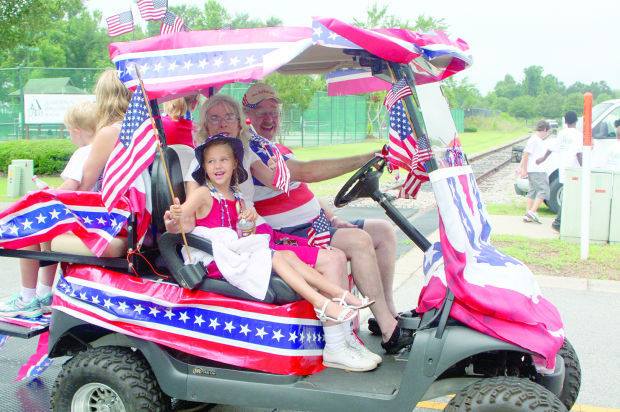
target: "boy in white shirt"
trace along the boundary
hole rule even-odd
[[[581,166],[583,149],[582,144],[583,139],[582,134],[576,127],[577,119],[577,114],[573,111],[569,111],[564,114],[565,127],[559,132],[554,145],[548,149],[544,156],[536,160],[537,165],[543,163],[552,152],[556,152],[559,158],[558,178],[560,185],[564,183],[566,168]],[[559,232],[561,221],[561,207],[551,227]]]
[[[21,316],[31,318],[35,318],[49,311],[52,299],[52,287],[57,266],[56,262],[42,261],[27,259],[20,259],[21,285],[20,293],[13,296],[6,302],[0,305],[0,317],[10,317]],[[94,136],[96,125],[96,104],[91,102],[81,102],[71,107],[65,115],[64,123],[70,135],[72,143],[79,147],[71,157],[61,175],[65,182],[58,189],[69,190],[76,190],[82,180],[82,169],[90,151],[90,144]],[[49,244],[42,244],[23,248],[27,250],[49,250]],[[41,268],[41,276],[38,275]]]
[[[520,167],[520,176],[523,178],[527,177],[529,182],[529,190],[527,196],[527,209],[523,220],[526,222],[533,222],[541,223],[537,213],[539,207],[549,196],[550,189],[547,175],[543,167],[535,161],[544,156],[547,150],[544,141],[549,134],[550,126],[546,120],[540,120],[536,126],[536,130],[529,139],[523,151]]]

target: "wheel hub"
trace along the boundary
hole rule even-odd
[[[107,412],[125,412],[126,410],[124,405],[119,395],[110,387],[102,383],[88,383],[77,390],[72,399],[71,407],[71,411]]]

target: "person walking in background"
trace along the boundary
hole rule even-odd
[[[186,112],[194,110],[197,100],[195,96],[187,96],[187,97],[171,100],[164,103],[164,110],[166,115],[162,117],[162,123],[165,135],[167,145],[182,144],[194,148],[194,144],[192,136],[193,125],[191,120],[186,117]]]
[[[523,218],[524,222],[532,222],[541,223],[537,213],[538,209],[543,202],[548,199],[550,190],[547,175],[542,166],[536,161],[545,155],[546,151],[544,140],[548,137],[550,129],[549,123],[544,120],[540,120],[536,126],[536,130],[529,139],[524,149],[520,165],[520,176],[523,178],[527,177],[529,182],[529,188],[527,196],[527,209]]]
[[[559,158],[558,169],[558,173],[559,183],[564,185],[565,173],[566,168],[581,166],[582,160],[582,133],[576,128],[577,118],[577,114],[573,111],[569,111],[564,114],[565,127],[559,132],[555,141],[549,148],[543,157],[537,159],[535,164],[539,165],[543,163],[552,152],[556,152]],[[556,217],[552,224],[552,228],[559,231],[561,223],[561,206]]]

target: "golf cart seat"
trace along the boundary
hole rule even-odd
[[[152,169],[153,223],[157,228],[157,232],[162,234],[158,238],[157,242],[159,250],[172,277],[182,286],[187,285],[187,273],[192,271],[191,265],[185,265],[180,255],[179,250],[183,243],[182,235],[166,232],[163,217],[170,204],[170,197],[164,169],[159,154],[157,154]],[[194,288],[223,295],[229,297],[278,304],[283,304],[297,301],[302,299],[278,276],[272,273],[269,287],[264,300],[258,300],[224,280],[214,279],[203,276],[205,270],[200,266],[200,278],[195,278]],[[186,145],[172,145],[164,148],[163,150],[175,196],[183,203],[186,197],[183,178],[194,156],[194,151]],[[212,250],[210,241],[191,234],[185,234],[189,245],[211,254]]]
[[[51,242],[51,251],[84,256],[96,256],[83,242],[80,238],[72,233],[65,233],[55,237]],[[116,237],[111,240],[109,244],[100,257],[124,257],[127,253],[127,247],[128,243],[126,237]]]

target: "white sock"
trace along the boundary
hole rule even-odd
[[[349,343],[352,339],[354,339],[352,326],[350,322],[344,322],[339,325],[340,326],[343,333],[344,334],[345,342]]]
[[[34,298],[36,294],[36,289],[34,288],[27,288],[22,286],[20,294],[21,294],[21,299],[24,303],[28,303],[32,301]]]
[[[37,285],[36,291],[36,295],[39,297],[42,297],[52,292],[52,286],[50,285],[45,285],[39,282]]]
[[[331,326],[327,326],[323,325],[324,336],[325,342],[325,349],[332,350],[337,350],[343,348],[345,345],[345,333],[339,324]]]

